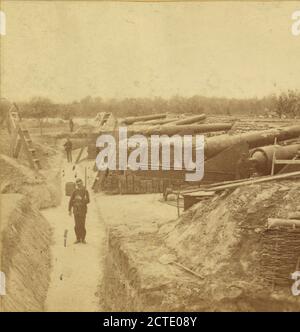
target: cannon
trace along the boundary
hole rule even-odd
[[[266,146],[254,149],[250,151],[250,155],[251,159],[255,161],[256,168],[259,173],[265,175],[270,174],[272,167],[272,162],[274,154],[277,159],[285,159],[283,160],[293,159],[297,154],[300,149],[300,144],[293,144],[288,146],[272,145]],[[275,165],[275,173],[281,170],[285,165]]]
[[[295,125],[276,129],[272,129],[261,131],[255,131],[241,134],[237,135],[231,135],[225,134],[208,138],[206,139],[205,144],[205,158],[209,159],[215,156],[221,152],[235,145],[242,143],[247,143],[250,149],[274,144],[275,137],[277,140],[277,142],[295,138],[300,136],[300,125]]]
[[[209,124],[187,125],[170,125],[150,127],[142,132],[147,136],[154,135],[189,135],[205,133],[210,132],[222,131],[226,131],[231,129],[233,125],[232,123],[217,123],[213,124]]]
[[[177,118],[164,118],[166,119],[162,119],[150,120],[143,124],[152,125],[162,125],[170,123],[173,123],[179,119]]]
[[[169,118],[154,120],[147,121],[147,124],[158,125],[168,125],[166,124],[175,125],[180,125],[195,124],[195,123],[204,121],[206,119],[206,115],[204,114],[200,114],[200,115],[189,117],[181,119],[175,118]]]
[[[136,116],[128,117],[122,120],[121,123],[122,124],[126,125],[130,125],[136,122],[143,121],[153,120],[160,119],[164,119],[166,118],[166,114],[164,113],[159,113],[161,114],[156,114],[141,116]]]
[[[206,119],[206,115],[204,114],[200,114],[200,115],[189,117],[172,122],[172,125],[186,125],[191,124],[202,121]]]

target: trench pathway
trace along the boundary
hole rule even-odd
[[[75,173],[84,180],[84,164],[79,164],[74,171],[72,169],[73,165],[64,162],[62,168],[64,175],[62,175],[62,201],[60,206],[44,210],[43,214],[53,228],[53,238],[54,242],[51,247],[52,257],[52,270],[50,284],[46,301],[45,310],[58,312],[63,311],[101,311],[99,295],[101,297],[99,286],[103,277],[103,264],[106,241],[106,235],[105,226],[99,213],[92,193],[88,186],[91,201],[88,207],[88,212],[86,222],[87,235],[86,238],[87,244],[74,244],[75,238],[73,216],[68,216],[68,207],[69,197],[65,196],[64,188],[66,182],[75,180]],[[65,248],[64,244],[64,235],[67,230],[67,243]]]

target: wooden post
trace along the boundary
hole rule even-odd
[[[274,174],[275,163],[276,155],[276,151],[275,153],[276,148],[275,147],[273,154],[272,160],[271,175],[272,177]],[[274,145],[277,145],[277,137],[275,137],[274,141]]]
[[[39,120],[40,132],[40,136],[44,135],[43,134],[42,129],[42,119],[40,116]]]
[[[86,146],[82,146],[80,149],[80,150],[76,159],[75,164],[77,164],[80,160],[82,154]]]
[[[276,157],[275,150],[273,153],[272,160],[271,175],[272,177],[274,175],[275,161]]]
[[[179,197],[180,193],[178,190],[177,195],[177,212],[179,218],[180,216],[180,212],[179,201]]]

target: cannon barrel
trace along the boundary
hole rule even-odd
[[[167,118],[163,119],[160,119],[150,120],[145,123],[148,125],[161,125],[169,123],[170,123],[174,124],[173,123],[179,119],[175,118]]]
[[[223,131],[230,130],[234,124],[230,123],[216,123],[214,124],[210,124],[188,125],[180,125],[182,126],[175,125],[161,126],[157,126],[149,128],[143,132],[146,135],[177,135],[175,134],[182,135],[188,135],[204,133],[210,132]]]
[[[255,161],[256,167],[259,172],[263,174],[270,174],[270,173],[272,167],[272,163],[274,152],[277,159],[282,159],[286,160],[294,158],[297,154],[297,153],[300,148],[300,144],[293,144],[286,146],[274,145],[266,146],[254,149],[250,153],[251,158]],[[276,165],[275,172],[279,171],[285,165]]]
[[[123,118],[122,124],[129,125],[139,121],[144,121],[151,120],[162,119],[166,118],[166,114],[162,113],[158,114],[156,114],[141,116],[136,116],[128,117],[124,119]]]
[[[197,122],[202,121],[206,119],[206,115],[205,114],[201,114],[199,115],[190,117],[183,119],[178,120],[171,123],[173,125],[185,125],[192,124]]]
[[[294,126],[284,127],[280,128],[261,131],[255,131],[241,134],[237,135],[231,135],[225,134],[208,138],[206,139],[205,146],[205,158],[208,159],[215,156],[219,153],[232,146],[236,144],[243,143],[247,143],[250,149],[273,144],[276,137],[278,141],[282,141],[294,138],[300,136],[300,125],[296,125]]]

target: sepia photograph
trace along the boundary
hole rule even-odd
[[[132,329],[144,324],[150,327],[199,326],[198,312],[300,312],[300,1],[78,1],[0,0],[0,312],[83,312],[110,313],[101,323],[103,327],[126,327]],[[154,313],[144,321],[116,318],[115,313]],[[163,313],[183,313],[177,316],[154,316]]]

